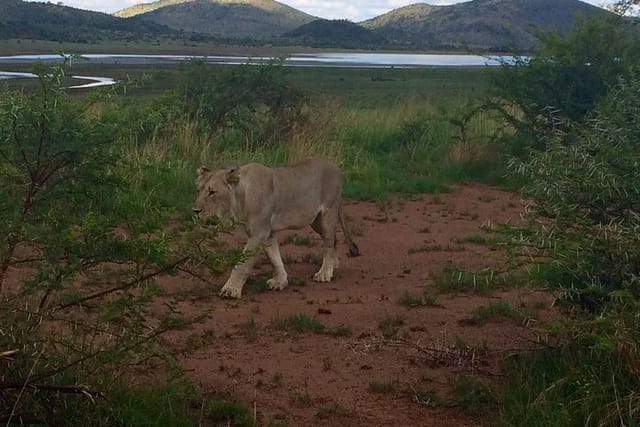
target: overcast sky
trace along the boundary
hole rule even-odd
[[[324,0],[277,0],[280,2],[315,16],[328,19],[347,19],[357,22],[377,16],[399,7],[419,2],[421,0]],[[149,2],[153,0],[62,0],[63,5],[84,9],[110,13],[144,2]],[[435,5],[449,5],[467,0],[425,0],[424,3]],[[604,7],[614,2],[614,0],[582,0],[587,3]],[[51,0],[52,3],[58,3],[58,0]]]

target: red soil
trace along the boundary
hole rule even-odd
[[[341,266],[333,283],[317,284],[310,279],[318,267],[308,255],[320,254],[320,239],[309,230],[281,233],[281,243],[290,235],[309,236],[312,244],[282,243],[281,248],[291,285],[283,291],[265,291],[258,285],[270,277],[271,269],[266,260],[256,272],[240,301],[221,300],[213,288],[179,303],[173,308],[187,315],[211,308],[211,315],[196,326],[173,334],[170,339],[179,341],[211,330],[214,337],[208,344],[179,359],[190,378],[207,392],[227,395],[254,408],[260,424],[300,426],[471,426],[490,424],[497,406],[489,404],[480,414],[469,414],[453,403],[452,382],[463,374],[488,379],[498,391],[504,380],[499,361],[511,350],[524,348],[536,340],[531,328],[509,319],[475,326],[465,322],[475,308],[503,299],[514,307],[534,310],[538,321],[552,316],[552,296],[536,290],[515,287],[481,296],[470,293],[438,293],[435,304],[411,308],[398,302],[403,293],[422,295],[434,287],[434,275],[440,274],[448,261],[473,272],[489,266],[499,270],[507,257],[498,246],[465,241],[471,235],[485,235],[482,225],[519,220],[525,206],[518,195],[475,184],[455,187],[451,193],[394,199],[385,206],[370,202],[347,201],[344,208],[363,256],[346,258],[346,245],[340,241]],[[274,328],[273,319],[302,314],[318,319],[326,328],[351,334],[291,333]],[[379,321],[396,317],[403,321],[395,335],[384,337]],[[166,279],[173,289],[184,288],[190,284],[176,277]]]

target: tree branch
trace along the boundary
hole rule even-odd
[[[190,257],[184,257],[179,260],[160,269],[142,276],[132,281],[86,296],[62,305],[55,306],[54,309],[58,310],[67,308],[72,306],[76,306],[88,301],[108,295],[115,292],[127,289],[139,283],[143,282],[166,272],[177,268],[181,264],[187,261]]]

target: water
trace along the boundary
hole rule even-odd
[[[285,58],[285,65],[292,66],[358,67],[374,68],[385,67],[413,68],[418,67],[449,66],[491,66],[500,65],[502,61],[511,61],[514,57],[504,56],[491,56],[448,54],[379,53],[360,53],[336,52],[332,53],[292,54]],[[84,54],[83,58],[90,63],[127,64],[151,64],[174,63],[194,59],[202,60],[208,63],[228,64],[261,63],[274,59],[270,57],[263,56],[201,55],[155,55],[133,54]],[[61,55],[47,54],[29,55],[0,56],[0,63],[23,63],[36,61],[49,62],[59,62],[63,59]]]
[[[284,65],[302,67],[342,67],[365,68],[409,68],[445,66],[452,67],[472,67],[495,66],[513,61],[515,57],[507,56],[491,56],[448,54],[379,53],[360,53],[336,52],[332,53],[292,54],[284,59]],[[148,64],[168,64],[197,59],[214,64],[236,65],[250,63],[265,63],[275,58],[263,56],[252,57],[248,56],[216,55],[211,56],[177,55],[114,54],[84,54],[81,60],[68,56],[70,62],[79,61],[86,63],[135,65]],[[30,63],[38,61],[43,62],[63,62],[64,56],[57,54],[34,54],[24,55],[0,56],[0,64]],[[72,76],[73,78],[90,80],[93,82],[80,85],[71,86],[68,88],[88,88],[116,84],[114,79],[104,77]],[[30,73],[16,73],[0,71],[0,79],[36,77]]]
[[[67,88],[73,89],[86,88],[91,88],[103,86],[107,86],[115,84],[116,80],[112,78],[106,77],[80,76],[78,75],[73,75],[72,78],[82,80],[88,80],[92,83],[88,83],[77,85],[68,86]],[[18,72],[10,72],[0,71],[0,80],[3,80],[17,78],[34,78],[38,76],[32,73]]]

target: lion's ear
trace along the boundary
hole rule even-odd
[[[226,170],[226,172],[224,180],[227,185],[234,185],[238,184],[240,177],[239,172],[239,168],[237,167],[231,167]]]
[[[200,166],[197,170],[197,176],[199,177],[203,175],[205,173],[210,172],[210,169],[203,165],[204,166]]]

